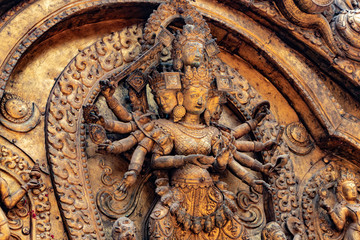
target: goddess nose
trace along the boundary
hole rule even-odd
[[[195,55],[198,56],[200,56],[200,50],[197,48],[195,51]]]
[[[199,98],[197,103],[199,104],[197,105],[202,105],[203,103],[203,99],[201,98]]]

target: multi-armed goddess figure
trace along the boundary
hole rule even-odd
[[[115,153],[121,153],[137,146],[134,151],[127,171],[119,188],[120,191],[127,191],[135,182],[141,170],[147,154],[151,154],[151,167],[157,177],[156,182],[156,193],[161,197],[150,215],[149,228],[150,239],[247,239],[246,232],[238,217],[238,210],[234,194],[226,189],[223,183],[213,180],[212,173],[222,173],[225,169],[230,170],[234,175],[259,192],[268,185],[262,180],[258,179],[244,167],[267,174],[275,167],[271,164],[263,164],[241,152],[251,152],[269,150],[276,144],[273,140],[264,143],[252,141],[241,141],[237,139],[255,129],[260,121],[266,116],[268,108],[264,107],[258,111],[254,118],[240,125],[230,132],[211,124],[212,117],[219,112],[220,104],[209,99],[210,90],[213,97],[221,95],[214,79],[214,74],[205,49],[206,41],[204,27],[187,20],[182,32],[178,32],[172,45],[173,53],[172,60],[165,64],[161,62],[157,69],[152,70],[149,83],[162,116],[168,116],[161,119],[152,120],[147,117],[138,117],[142,114],[130,113],[116,101],[112,94],[112,85],[107,82],[102,82],[104,95],[108,104],[120,121],[115,121],[104,119],[100,116],[93,115],[92,118],[109,131],[120,133],[129,133],[128,137],[120,140],[99,145],[100,150]]]

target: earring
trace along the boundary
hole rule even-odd
[[[186,108],[185,110],[184,106],[180,105],[177,105],[173,110],[173,112],[174,122],[178,122],[179,121],[184,117],[186,113]]]
[[[181,70],[183,66],[183,63],[181,59],[175,58],[173,61],[173,66],[174,70]]]
[[[211,115],[209,110],[207,108],[204,113],[204,119],[207,126],[210,126]]]

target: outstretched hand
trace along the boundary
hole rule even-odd
[[[115,90],[115,86],[113,84],[109,83],[111,82],[108,79],[100,81],[100,85],[102,93],[103,94],[105,98],[110,97],[114,94]]]
[[[267,163],[263,165],[263,167],[262,172],[266,175],[270,175],[272,172],[273,174],[273,172],[275,165],[271,163]]]
[[[328,196],[328,191],[326,189],[323,189],[319,190],[320,203],[319,201],[319,203],[320,207],[324,208],[326,211],[330,211],[331,209],[331,207],[329,203]]]
[[[128,170],[124,175],[122,182],[121,182],[119,187],[119,191],[124,192],[125,192],[129,189],[128,188],[134,185],[136,181],[137,177],[137,175],[135,171],[133,170]]]
[[[331,210],[331,206],[324,200],[320,200],[320,207],[324,208],[326,211],[330,211]]]
[[[107,140],[103,143],[98,145],[98,147],[97,152],[102,153],[107,153],[112,152],[113,146],[111,141],[109,140]]]
[[[267,190],[272,193],[274,190],[269,184],[262,180],[254,180],[255,186],[252,186],[257,193],[261,194],[263,190],[263,187]]]
[[[273,139],[269,140],[264,143],[264,147],[263,151],[268,151],[274,148],[277,144],[277,143],[276,139]]]
[[[201,167],[203,168],[207,168],[211,166],[215,161],[215,158],[211,156],[209,156],[198,154],[194,154],[186,156],[185,157],[185,161]]]
[[[270,113],[269,109],[270,107],[270,103],[267,101],[263,101],[256,106],[254,110],[254,114],[253,118],[259,123],[266,115]]]
[[[264,107],[260,107],[262,108],[257,112],[255,116],[255,120],[258,122],[262,122],[261,121],[267,114],[267,108],[263,106]]]

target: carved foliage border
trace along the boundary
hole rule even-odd
[[[69,64],[60,75],[49,97],[46,120],[47,124],[46,131],[48,160],[53,172],[53,179],[59,199],[62,213],[71,238],[76,239],[104,239],[105,235],[99,213],[96,207],[95,198],[92,192],[90,183],[85,150],[85,128],[82,116],[82,106],[93,103],[100,90],[98,82],[101,77],[115,68],[119,68],[134,60],[139,53],[141,48],[139,42],[142,37],[142,30],[140,26],[135,25],[112,34],[101,39],[79,53]]]
[[[314,16],[317,14],[309,14],[313,18],[302,17],[303,25],[291,22],[281,14],[280,10],[273,2],[265,1],[241,0],[240,2],[251,10],[272,22],[285,29],[302,42],[306,43],[315,51],[319,53],[329,61],[334,67],[348,78],[355,85],[360,85],[360,74],[357,68],[359,63],[345,56],[340,57],[348,52],[339,50],[334,51],[334,48],[338,49],[341,48],[341,42],[338,41],[338,37],[333,37],[334,34],[328,21],[322,16]],[[318,23],[311,28],[304,25],[312,25],[310,21]],[[332,52],[340,51],[340,56],[337,55]],[[291,2],[291,0],[285,0],[283,1]],[[319,35],[318,31],[323,33]]]
[[[65,20],[75,14],[94,7],[99,6],[105,6],[110,5],[116,3],[121,3],[125,0],[84,0],[82,1],[69,4],[52,14],[46,17],[19,40],[17,44],[11,51],[4,62],[0,69],[0,98],[2,97],[6,84],[9,78],[17,63],[22,56],[29,47],[38,39],[50,29],[57,24]],[[19,10],[22,10],[21,5]],[[35,0],[28,0],[31,1]]]
[[[278,174],[269,178],[269,182],[275,191],[272,195],[273,204],[273,208],[275,215],[275,220],[284,226],[288,217],[293,217],[300,218],[300,211],[298,201],[296,195],[298,186],[296,181],[291,159],[281,170]],[[230,75],[234,77],[235,89],[239,89],[241,91],[227,93],[227,99],[241,114],[246,120],[250,120],[252,115],[251,109],[254,109],[257,104],[264,100],[249,84],[240,74],[233,70],[230,70]],[[253,132],[255,136],[256,140],[264,142],[271,139],[275,138],[279,131],[280,127],[273,114],[270,114],[260,123],[258,128]],[[274,163],[277,156],[290,153],[287,144],[282,143],[275,151],[263,152],[262,155],[265,163],[270,162]]]
[[[269,178],[269,182],[275,190],[275,194],[272,194],[273,206],[272,205],[275,215],[275,220],[284,225],[288,217],[293,217],[300,218],[300,213],[298,201],[296,195],[298,185],[295,180],[295,174],[293,168],[291,158],[279,173],[279,174]],[[250,120],[252,115],[251,109],[254,109],[257,104],[264,100],[247,81],[239,73],[232,69],[229,69],[229,74],[235,78],[233,79],[237,92],[231,92],[226,94],[228,100],[239,112],[246,120]],[[279,131],[280,127],[273,114],[270,114],[262,121],[257,129],[253,132],[255,136],[256,140],[264,142],[271,139],[275,138]],[[274,152],[263,152],[262,156],[265,163],[270,162],[274,163],[277,156],[290,153],[287,144],[282,143]]]

